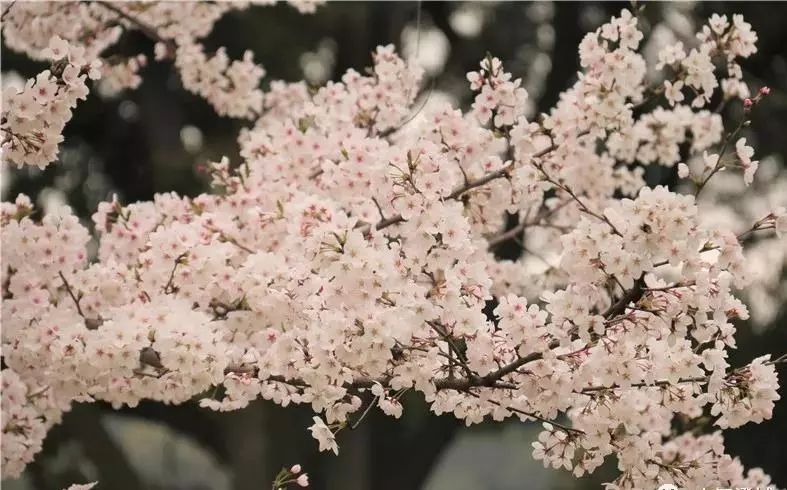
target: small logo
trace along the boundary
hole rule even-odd
[[[679,490],[679,488],[673,484],[667,483],[659,486],[657,490]]]

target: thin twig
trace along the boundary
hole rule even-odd
[[[491,237],[487,240],[489,249],[492,249],[507,241],[518,237],[526,228],[544,226],[556,226],[548,223],[541,223],[541,221],[548,218],[567,205],[571,201],[565,201],[551,209],[548,209],[546,213],[541,213],[531,220],[524,220],[520,223],[510,229]]]
[[[373,400],[369,403],[367,407],[359,418],[359,419],[354,422],[350,427],[351,431],[352,430],[356,429],[364,419],[371,409],[377,402],[379,398],[378,396],[374,396]]]
[[[62,271],[57,272],[63,282],[67,292],[73,301],[76,307],[78,313],[83,319],[87,319],[83,312],[80,305],[80,299],[73,291]]]
[[[570,435],[583,435],[584,431],[564,425],[560,423],[542,417],[534,413],[525,411],[514,407],[506,406],[495,400],[487,399],[483,401],[491,403],[504,409],[546,423],[548,423],[560,429]],[[476,398],[480,399],[479,395],[468,390],[466,393]]]
[[[13,0],[8,6],[2,13],[2,15],[0,15],[0,22],[5,21],[6,16],[9,14],[12,8],[15,4],[17,0]]]
[[[444,198],[446,199],[456,199],[460,197],[465,193],[471,190],[503,177],[507,177],[516,164],[515,160],[497,170],[488,173],[477,179],[465,183],[457,188]],[[380,230],[405,221],[401,214],[396,215],[380,221],[374,225],[375,229]],[[540,158],[555,150],[557,146],[552,144],[536,153],[531,158]],[[371,229],[372,225],[368,224],[361,227],[360,231],[364,234],[368,233]]]
[[[733,132],[729,133],[721,149],[716,163],[714,167],[710,172],[698,185],[694,195],[696,199],[713,176],[725,167],[722,161],[731,141],[735,138],[748,121],[746,117],[743,117]]]
[[[111,11],[132,24],[136,28],[148,37],[154,41],[162,43],[166,45],[170,55],[174,53],[177,48],[176,44],[173,40],[165,38],[159,34],[157,30],[152,26],[134,16],[113,4],[111,1],[99,0],[96,3]]]
[[[470,368],[467,363],[467,357],[458,347],[448,332],[444,330],[443,326],[439,322],[431,321],[426,322],[433,330],[439,334],[448,345],[450,350],[455,354],[457,360],[468,378],[478,377]]]

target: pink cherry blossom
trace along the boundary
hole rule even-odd
[[[156,43],[156,59],[171,59],[186,89],[204,97],[220,115],[253,120],[238,136],[240,165],[231,166],[228,156],[204,166],[212,191],[193,197],[164,192],[145,202],[123,204],[117,197],[99,204],[93,216],[94,238],[66,205],[41,213],[24,194],[0,207],[3,251],[2,475],[17,478],[41,449],[47,432],[74,403],[98,401],[133,407],[145,400],[180,404],[201,396],[200,406],[217,411],[237,410],[260,398],[283,406],[309,405],[314,414],[309,430],[320,450],[338,453],[345,427],[357,425],[371,409],[398,419],[403,414],[402,393],[412,390],[422,396],[434,414],[451,414],[469,425],[491,420],[538,421],[543,429],[532,446],[534,458],[580,477],[614,457],[619,473],[611,488],[652,488],[677,476],[686,488],[767,485],[770,478],[725,453],[722,433],[673,432],[675,417],[696,421],[707,411],[719,430],[768,420],[779,397],[775,360],[766,355],[739,366],[730,364],[737,326],[750,312],[737,295],[753,282],[742,242],[750,233],[785,233],[785,212],[778,207],[738,236],[728,225],[707,221],[701,187],[724,169],[742,167],[744,184],[751,185],[758,163],[732,121],[705,107],[719,86],[731,98],[748,96],[738,61],[756,52],[756,35],[741,16],[712,17],[692,44],[660,47],[653,68],[639,50],[644,39],[637,17],[626,10],[583,38],[578,50],[582,73],[551,110],[528,121],[529,94],[498,58],[488,56],[467,76],[474,99],[468,113],[439,103],[408,124],[424,85],[423,71],[402,59],[390,45],[375,49],[368,72],[352,71],[314,90],[302,82],[272,82],[265,93],[258,86],[264,71],[249,53],[233,61],[222,48],[208,53],[201,42],[223,14],[246,4],[164,2],[135,13],[127,4],[75,3],[56,11],[49,4],[16,3],[7,14],[3,31],[9,47],[53,63],[19,90],[3,92],[3,150],[12,164],[45,166],[55,160],[63,129],[78,101],[88,96],[97,75],[116,90],[137,86],[145,59],[135,56],[110,66],[100,55],[125,31],[147,26]],[[647,165],[677,166],[678,176],[696,181],[695,193],[645,186],[643,174]],[[308,476],[296,465],[282,471],[273,486],[308,486]],[[524,240],[525,257],[511,262],[494,256],[497,245]],[[39,33],[21,21],[29,11],[52,18],[52,28]],[[69,34],[71,23],[97,32],[89,43]],[[650,73],[662,68],[672,76],[649,85]],[[310,12],[316,2],[300,2],[295,7]]]

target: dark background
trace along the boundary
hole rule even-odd
[[[102,404],[76,406],[48,436],[43,450],[17,488],[56,489],[73,482],[100,479],[102,489],[265,489],[281,466],[300,462],[310,474],[313,488],[355,489],[466,488],[596,488],[615,471],[610,463],[582,482],[532,463],[530,454],[535,428],[521,424],[485,424],[467,430],[453,417],[429,415],[419,397],[410,397],[402,421],[372,413],[357,430],[340,433],[340,456],[318,452],[306,428],[311,422],[308,408],[284,409],[262,401],[235,413],[217,414],[192,404],[173,407],[150,403],[117,412]],[[225,45],[233,58],[250,48],[268,72],[265,81],[303,79],[301,53],[332,45],[334,61],[328,77],[335,80],[348,68],[369,66],[371,52],[378,44],[401,44],[403,29],[420,21],[422,32],[438,28],[451,47],[443,69],[434,75],[434,90],[450,94],[464,108],[472,101],[464,76],[489,52],[501,58],[516,77],[532,75],[535,57],[551,59],[528,88],[538,111],[547,111],[576,78],[578,59],[576,47],[584,35],[624,7],[626,3],[561,3],[536,5],[525,3],[370,2],[366,3],[333,3],[319,7],[314,15],[301,15],[288,6],[258,7],[225,15],[205,42],[211,48]],[[60,162],[42,171],[31,169],[3,171],[3,199],[25,192],[35,200],[53,192],[62,196],[87,221],[99,202],[118,192],[123,202],[151,199],[155,192],[173,191],[194,196],[208,188],[195,166],[225,155],[238,162],[236,135],[245,122],[217,117],[207,102],[184,91],[170,64],[152,62],[144,69],[142,86],[110,100],[92,95],[76,109],[74,118],[66,127]],[[651,25],[676,12],[699,24],[712,13],[742,13],[759,34],[759,52],[744,64],[745,76],[754,86],[769,85],[773,90],[766,103],[756,109],[750,131],[758,155],[775,155],[781,163],[787,151],[787,29],[787,4],[711,2],[693,5],[649,3],[640,17]],[[729,452],[740,457],[746,466],[761,466],[782,486],[786,486],[787,403],[779,403],[772,421],[725,432]],[[759,335],[741,324],[732,366],[767,352],[782,354],[787,348],[785,308]],[[483,13],[483,25],[477,35],[470,38],[454,29],[451,19],[459,8]],[[30,77],[44,67],[2,47],[2,69]],[[115,49],[118,53],[145,52],[152,61],[152,43],[138,33],[126,33]],[[674,169],[648,169],[649,183],[676,184]],[[187,134],[201,133],[202,145],[184,144],[183,127]],[[513,258],[522,252],[511,248],[501,253]],[[421,48],[429,49],[423,35]]]

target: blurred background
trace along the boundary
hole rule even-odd
[[[102,489],[223,490],[265,489],[282,466],[300,463],[309,474],[314,489],[536,489],[597,488],[614,477],[614,461],[579,482],[563,472],[544,469],[529,456],[539,427],[522,423],[485,424],[467,429],[451,416],[431,416],[419,396],[410,398],[400,422],[372,413],[357,429],[341,433],[339,457],[319,452],[306,429],[311,423],[309,409],[284,409],[262,401],[236,412],[217,414],[190,403],[176,407],[143,402],[138,408],[115,411],[103,404],[77,405],[47,437],[44,450],[19,481],[2,482],[10,489],[60,489],[71,483],[100,480]],[[464,76],[489,52],[502,59],[508,71],[523,79],[532,101],[531,114],[548,110],[576,79],[578,64],[577,46],[583,36],[629,5],[624,3],[404,2],[360,2],[323,4],[314,15],[302,15],[285,5],[232,12],[221,19],[205,42],[210,49],[225,46],[235,59],[250,48],[269,73],[265,80],[306,80],[316,85],[339,78],[346,69],[370,66],[370,52],[378,45],[391,43],[427,71],[423,104],[446,100],[461,108],[473,102]],[[225,156],[238,163],[237,135],[244,122],[217,117],[205,101],[184,91],[170,64],[152,62],[144,69],[141,87],[112,98],[90,97],[76,109],[74,119],[67,125],[59,163],[42,170],[3,168],[1,183],[4,201],[23,191],[42,207],[67,201],[87,224],[98,203],[116,193],[124,203],[151,199],[155,192],[173,191],[192,196],[207,191],[207,182],[196,170],[196,165]],[[753,91],[766,84],[772,93],[755,111],[748,136],[762,164],[752,193],[740,194],[740,176],[722,175],[702,198],[709,217],[741,230],[787,199],[787,47],[787,4],[748,2],[648,3],[640,15],[646,36],[645,55],[655,59],[658,46],[678,39],[691,46],[692,35],[711,13],[742,13],[759,34],[759,52],[742,66]],[[740,325],[732,366],[769,352],[779,355],[787,349],[786,281],[787,243],[772,239],[752,242],[748,252],[759,281],[744,296],[752,311],[752,320]],[[787,485],[787,404],[783,399],[770,422],[726,432],[727,449],[747,466],[761,466],[781,488]],[[3,84],[21,83],[45,68],[2,46]],[[127,33],[114,49],[121,53],[145,52],[152,61],[153,44],[139,33]],[[677,185],[676,169],[653,167],[646,172],[649,184]],[[500,251],[507,258],[518,258],[523,251],[515,247]],[[737,117],[740,107],[726,107],[726,116]]]

